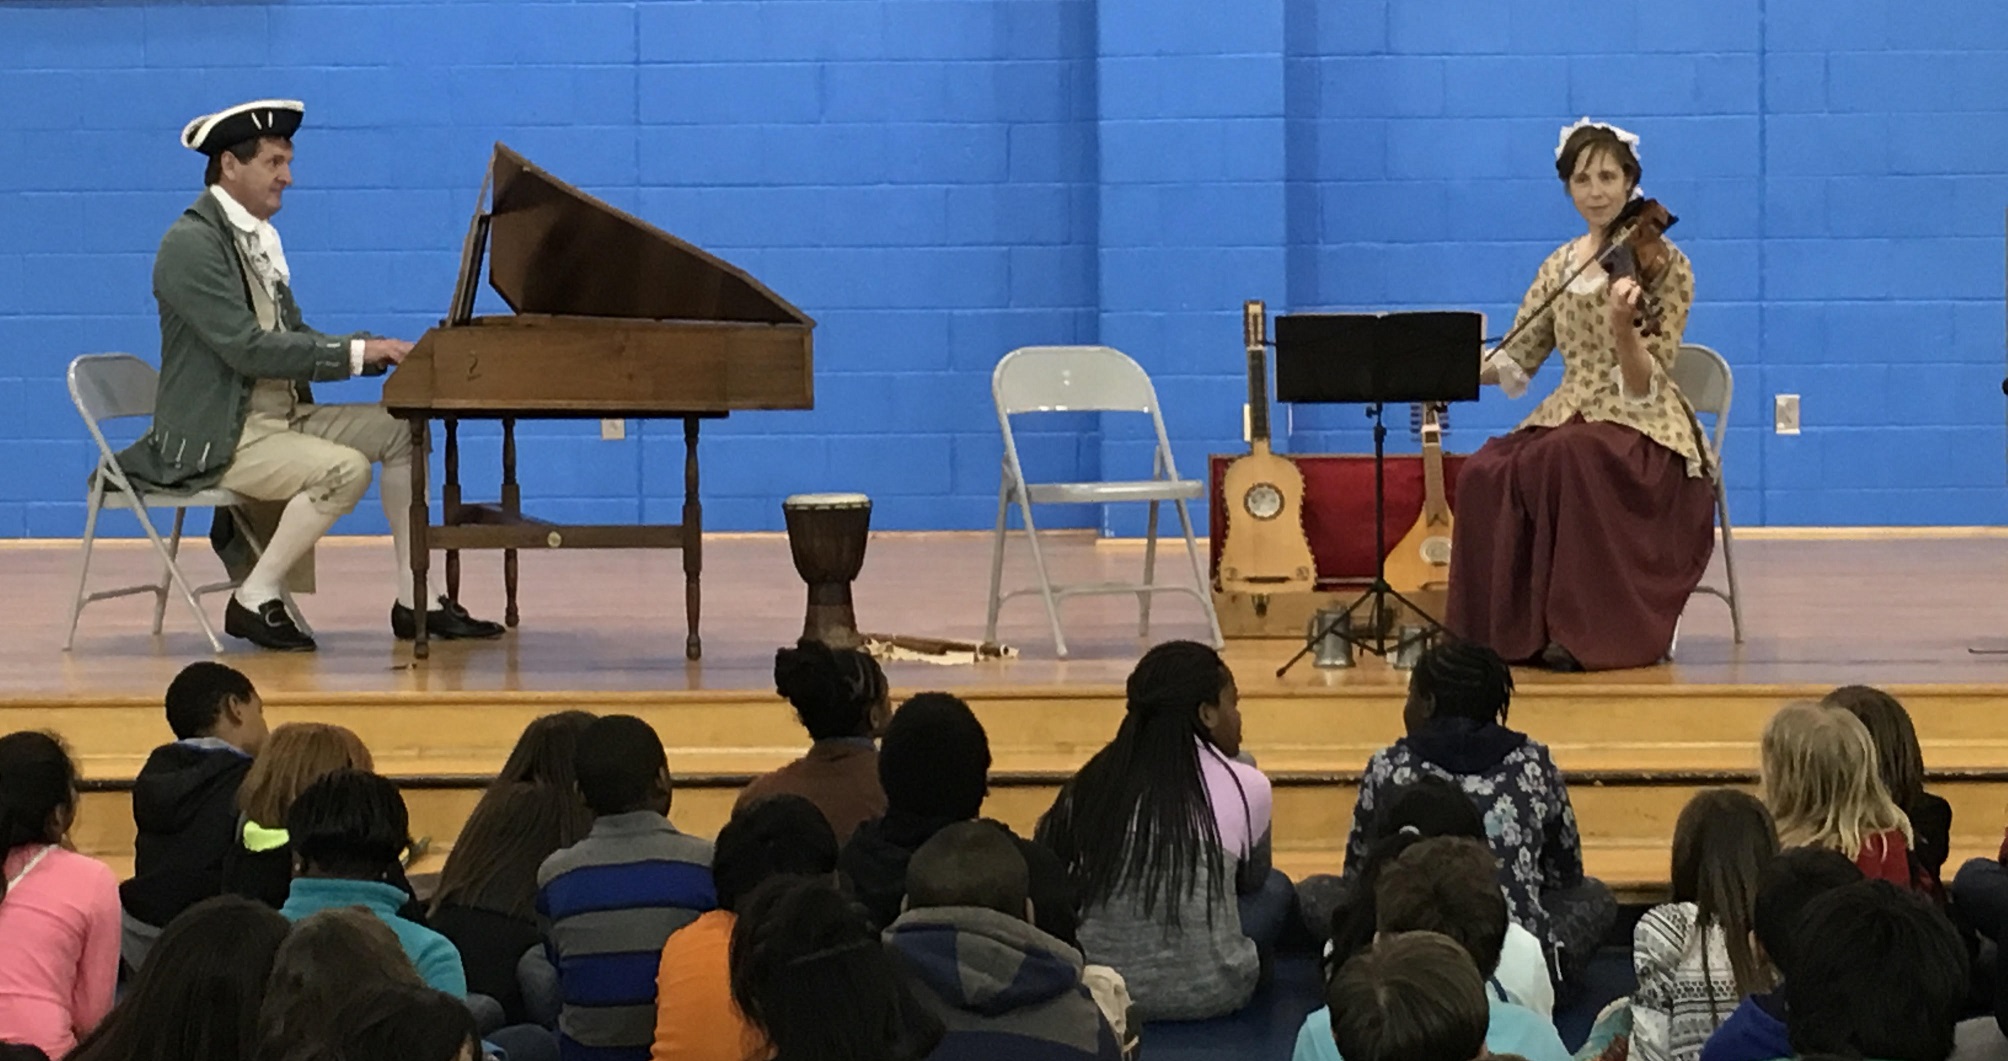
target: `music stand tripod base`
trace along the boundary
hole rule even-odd
[[[1391,587],[1386,578],[1385,473],[1385,402],[1469,402],[1478,399],[1484,318],[1477,312],[1423,312],[1284,315],[1276,323],[1278,400],[1291,403],[1364,404],[1373,423],[1376,575],[1366,591],[1344,612],[1349,628],[1342,636],[1358,648],[1386,658],[1390,650],[1387,628],[1391,601],[1406,607],[1423,621],[1417,632],[1393,641],[1396,653],[1443,630],[1440,622]],[[1336,616],[1322,629],[1311,633],[1297,653],[1276,671],[1278,679],[1338,628]],[[1369,601],[1373,602],[1371,635],[1350,626],[1350,615]]]
[[[1385,427],[1380,404],[1372,405],[1368,414],[1374,418],[1376,555],[1380,557],[1374,579],[1363,592],[1321,628],[1311,632],[1295,654],[1275,671],[1279,679],[1334,632],[1361,650],[1385,659],[1392,653],[1398,656],[1418,642],[1425,644],[1445,629],[1442,623],[1421,606],[1399,592],[1386,581],[1385,504]],[[1401,637],[1397,620],[1403,608],[1418,620],[1412,633]],[[1352,616],[1371,601],[1369,630],[1352,621]],[[1390,631],[1397,631],[1390,642]]]
[[[1320,635],[1335,632],[1361,650],[1383,657],[1406,648],[1416,640],[1427,641],[1444,630],[1443,624],[1419,605],[1384,582],[1379,582],[1363,591],[1341,614],[1349,618],[1369,601],[1373,602],[1370,633],[1364,632],[1358,623],[1349,623],[1347,630],[1342,632],[1334,630],[1320,631]],[[1416,619],[1415,632],[1405,638],[1398,633],[1402,625],[1397,622],[1404,609]],[[1336,618],[1330,622],[1335,626],[1340,621]],[[1390,602],[1402,606],[1396,609]]]

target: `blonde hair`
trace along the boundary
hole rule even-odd
[[[1780,709],[1767,723],[1761,739],[1761,796],[1773,814],[1781,847],[1815,846],[1835,849],[1853,860],[1872,836],[1891,830],[1900,831],[1908,844],[1913,836],[1907,815],[1894,804],[1878,771],[1876,747],[1863,721],[1847,711],[1827,709],[1815,703],[1798,702]]]
[[[326,775],[345,768],[374,771],[371,754],[355,732],[338,725],[318,723],[288,723],[273,730],[247,774],[238,792],[238,807],[250,821],[272,828],[282,828],[292,804],[312,783]]]

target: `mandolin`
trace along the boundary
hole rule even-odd
[[[1386,558],[1386,580],[1395,591],[1407,593],[1447,584],[1451,559],[1453,516],[1445,492],[1441,438],[1443,409],[1436,403],[1424,403],[1420,408],[1419,434],[1421,441],[1425,483],[1425,500],[1416,522]]]
[[[1222,497],[1226,510],[1226,533],[1219,557],[1218,578],[1222,590],[1255,594],[1311,591],[1315,586],[1315,563],[1303,523],[1304,479],[1293,461],[1270,451],[1265,307],[1259,300],[1244,304],[1244,335],[1248,364],[1251,453],[1233,460],[1222,477]]]

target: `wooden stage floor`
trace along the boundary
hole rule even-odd
[[[720,536],[707,542],[705,660],[685,663],[680,559],[672,554],[557,552],[522,557],[522,627],[496,643],[438,643],[424,664],[389,635],[390,555],[387,540],[332,540],[320,554],[321,593],[302,599],[322,646],[317,654],[269,654],[232,641],[224,658],[251,675],[280,721],[319,719],[354,728],[407,793],[415,829],[443,849],[529,719],[560,707],[640,714],[658,728],[676,772],[678,826],[712,836],[747,779],[794,758],[804,740],[797,721],[771,691],[772,650],[798,635],[806,595],[780,536]],[[1956,805],[1955,853],[1992,852],[2008,798],[2008,657],[1969,656],[1968,642],[2008,630],[2008,537],[1739,541],[1748,643],[1733,645],[1726,606],[1711,597],[1692,601],[1673,665],[1598,675],[1521,674],[1511,721],[1548,743],[1568,775],[1591,871],[1637,902],[1663,898],[1671,833],[1681,807],[1704,786],[1755,784],[1760,727],[1780,703],[1854,681],[1894,686],[1916,720],[1933,788]],[[180,667],[211,652],[178,599],[161,638],[149,635],[150,602],[134,597],[89,608],[74,652],[60,650],[75,561],[74,544],[0,546],[0,731],[42,727],[64,734],[79,754],[87,789],[79,848],[126,866],[133,838],[126,791],[150,748],[161,740],[160,691]],[[902,662],[888,668],[897,695],[938,687],[962,694],[982,716],[994,754],[985,812],[1029,832],[1063,780],[1114,732],[1123,712],[1122,681],[1147,643],[1136,635],[1133,598],[1079,598],[1065,607],[1073,659],[1056,660],[1037,596],[1009,603],[999,635],[1022,655],[965,667]],[[1361,763],[1399,734],[1404,675],[1373,659],[1352,670],[1272,672],[1297,646],[1282,640],[1234,640],[1226,652],[1240,682],[1250,748],[1276,784],[1277,862],[1293,875],[1337,870]],[[888,534],[874,538],[855,595],[862,625],[875,632],[970,640],[982,635],[990,542],[984,534]],[[1059,578],[1076,581],[1126,576],[1141,569],[1141,546],[1070,537],[1048,551]],[[480,615],[501,613],[499,556],[469,557],[464,599]],[[97,584],[147,578],[154,568],[144,544],[116,543],[101,550]],[[1166,594],[1157,603],[1153,639],[1205,636],[1195,604]],[[1029,576],[1022,543],[1013,543],[1006,584]],[[218,572],[204,545],[188,561],[198,578]],[[1160,560],[1168,577],[1189,570],[1176,552]]]
[[[497,643],[435,643],[433,659],[422,663],[389,635],[390,559],[387,539],[332,539],[319,554],[322,592],[301,599],[322,645],[318,654],[270,654],[226,639],[226,657],[269,692],[390,693],[597,691],[663,694],[769,690],[772,649],[798,634],[805,593],[780,536],[748,535],[707,540],[703,661],[685,663],[680,562],[674,553],[556,551],[522,558],[522,627]],[[1610,686],[1820,686],[1851,682],[2008,687],[2008,658],[1969,655],[1969,642],[2008,631],[2008,538],[1969,537],[1840,540],[1748,539],[1739,542],[1747,644],[1733,644],[1726,606],[1711,597],[1692,600],[1673,665],[1587,677],[1527,673],[1523,684],[1570,683]],[[74,652],[62,652],[62,623],[74,576],[75,546],[58,542],[0,546],[0,585],[7,588],[0,623],[0,698],[52,700],[155,696],[180,665],[211,653],[182,603],[170,600],[165,635],[151,637],[146,597],[99,603],[86,610]],[[1021,657],[963,667],[905,663],[889,667],[895,688],[987,689],[1117,687],[1147,642],[1136,635],[1132,598],[1079,598],[1063,606],[1073,658],[1057,660],[1037,596],[1008,603],[1000,635]],[[860,624],[876,632],[974,640],[983,633],[989,540],[983,533],[876,535],[856,590]],[[1391,692],[1404,677],[1374,660],[1350,671],[1319,671],[1304,663],[1279,682],[1272,674],[1294,643],[1244,640],[1227,651],[1245,691],[1298,692],[1335,687]],[[1061,579],[1126,577],[1141,567],[1141,544],[1062,537],[1048,555]],[[143,542],[102,544],[93,571],[94,586],[145,579],[155,570]],[[501,617],[500,558],[492,553],[469,556],[463,598],[477,615]],[[1160,596],[1150,640],[1204,636],[1204,624],[1189,598]],[[199,540],[187,565],[196,577],[214,577],[219,567]],[[1022,542],[1013,540],[1006,586],[1030,577]],[[1166,577],[1190,576],[1180,549],[1159,558]],[[221,595],[207,605],[220,627]]]

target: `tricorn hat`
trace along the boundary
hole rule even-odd
[[[186,125],[181,136],[183,145],[205,155],[214,156],[234,145],[262,137],[291,138],[302,122],[305,104],[294,100],[264,99],[240,104],[193,120]]]

